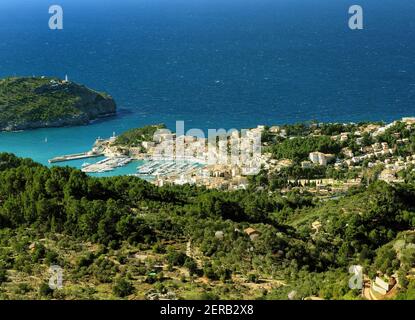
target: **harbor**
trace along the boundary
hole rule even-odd
[[[185,136],[182,148],[189,152],[182,152],[177,147],[175,134],[158,134],[155,126],[136,129],[134,140],[129,142],[129,134],[123,134],[118,137],[114,133],[112,137],[105,139],[98,137],[89,152],[75,154],[53,158],[50,163],[74,160],[73,163],[84,172],[92,176],[101,177],[121,175],[134,176],[148,181],[158,186],[187,184],[204,186],[211,188],[234,190],[247,188],[247,180],[246,176],[247,169],[243,166],[257,165],[257,159],[232,164],[227,154],[222,155],[217,147],[209,148],[207,139],[199,139],[193,136]],[[265,129],[263,125],[256,128],[250,129],[246,137],[236,137],[238,144],[246,148],[251,145],[260,132]],[[172,136],[173,142],[173,148],[166,148],[165,144]],[[143,132],[156,132],[143,137]],[[94,158],[101,157],[89,161],[80,159]]]
[[[133,161],[133,159],[129,157],[123,156],[116,156],[118,157],[114,157],[106,158],[102,160],[92,164],[86,163],[83,164],[81,170],[86,173],[102,173],[112,171],[116,169],[117,168],[122,167]]]
[[[147,176],[178,176],[189,173],[201,167],[200,163],[194,163],[182,161],[157,160],[157,161],[153,160],[149,160],[144,164],[137,168],[137,177],[142,175]]]

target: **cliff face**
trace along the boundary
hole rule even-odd
[[[0,130],[5,131],[23,130],[39,128],[83,125],[87,124],[92,120],[102,117],[116,114],[116,105],[112,97],[104,93],[100,93],[78,84],[49,78],[9,78],[0,80]]]

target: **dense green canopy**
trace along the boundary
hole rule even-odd
[[[415,243],[415,237],[411,231],[415,226],[415,186],[406,184],[394,186],[379,181],[366,188],[356,189],[338,200],[319,202],[310,197],[292,192],[284,196],[261,191],[222,192],[187,186],[158,188],[136,177],[92,178],[75,169],[55,167],[50,169],[26,159],[21,159],[9,154],[0,154],[0,231],[4,236],[12,230],[38,230],[35,232],[67,234],[81,241],[89,241],[111,248],[119,248],[125,241],[136,247],[142,244],[151,245],[158,254],[166,251],[159,243],[191,240],[207,261],[200,271],[195,262],[175,250],[167,249],[167,262],[173,266],[185,266],[194,274],[202,272],[210,279],[228,281],[232,273],[242,274],[253,281],[257,281],[257,275],[272,274],[284,279],[289,285],[280,290],[269,293],[268,298],[286,298],[288,290],[297,289],[299,298],[311,295],[321,295],[327,298],[345,298],[352,294],[347,286],[348,268],[351,264],[361,263],[371,275],[380,270],[388,274],[397,271],[403,272],[414,265],[415,256],[411,250],[397,252],[394,248],[394,242],[404,239],[404,243]],[[114,266],[102,265],[110,262],[95,255],[83,258],[79,265],[92,266],[101,272],[99,278],[106,280],[117,272]],[[10,268],[33,263],[20,260],[14,255],[9,255],[7,250],[1,250],[1,273]],[[114,294],[124,296],[132,292],[131,284],[126,279],[120,279],[115,282]],[[256,229],[260,234],[257,240],[253,241],[242,231],[248,227]],[[52,261],[63,257],[37,252],[37,258]],[[316,220],[322,224],[317,234],[311,225]],[[158,283],[158,279],[148,278],[149,283]],[[218,230],[224,234],[220,239],[215,235]]]
[[[95,119],[100,116],[115,113],[116,107],[112,98],[106,94],[96,92],[85,87],[72,82],[68,82],[53,78],[21,77],[23,78],[8,78],[0,80],[0,130],[20,130],[37,128],[42,127],[55,127],[69,125],[75,125],[86,124],[91,120]]]

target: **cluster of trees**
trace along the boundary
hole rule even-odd
[[[0,231],[6,240],[9,230],[35,230],[39,232],[59,233],[100,244],[105,250],[115,249],[126,242],[134,246],[145,244],[151,246],[154,252],[165,254],[170,267],[186,267],[192,275],[204,275],[212,280],[229,281],[234,273],[269,275],[283,278],[302,286],[304,294],[315,294],[319,292],[326,297],[339,297],[348,293],[343,282],[336,281],[322,286],[316,284],[329,270],[342,275],[351,263],[361,263],[371,270],[380,269],[388,273],[404,267],[403,272],[414,265],[412,252],[405,251],[406,261],[397,264],[391,243],[401,237],[402,233],[415,227],[415,188],[412,184],[395,186],[380,182],[373,183],[367,188],[354,189],[343,198],[324,202],[317,201],[310,195],[292,192],[283,196],[263,190],[224,192],[188,186],[158,188],[136,177],[93,178],[71,168],[47,168],[26,159],[21,159],[9,154],[0,154]],[[0,266],[0,281],[7,281],[7,268],[25,269],[38,261],[53,263],[63,258],[39,244],[29,255],[26,242],[10,250],[8,242],[1,246],[1,260],[7,263]],[[85,255],[77,263],[77,275],[93,275],[99,282],[111,282],[120,271],[113,262],[98,253]],[[182,252],[160,245],[166,241],[190,241],[203,255],[203,266],[199,269],[197,263]],[[114,285],[114,294],[121,297],[133,292],[134,288],[128,279],[121,277]],[[260,235],[253,241],[244,231],[248,227],[255,228]],[[312,227],[312,223],[317,220],[323,225],[317,233]]]
[[[341,146],[338,142],[333,140],[328,136],[309,136],[305,137],[297,137],[290,139],[286,139],[281,143],[273,145],[272,149],[273,153],[277,159],[290,159],[299,162],[308,159],[309,153],[317,151],[321,152],[326,153],[338,154],[341,150]]]
[[[153,136],[156,131],[161,129],[165,129],[166,127],[163,123],[158,125],[151,125],[140,128],[136,128],[128,130],[118,136],[115,142],[116,144],[124,146],[135,147],[140,146],[143,141],[153,141]]]
[[[125,178],[115,179],[99,179],[91,178],[79,171],[68,168],[61,168],[57,167],[49,169],[36,164],[28,160],[17,160],[8,154],[0,156],[3,168],[0,174],[0,197],[1,201],[0,212],[0,226],[14,228],[21,226],[33,226],[40,230],[49,230],[59,232],[66,232],[72,235],[97,242],[107,244],[112,241],[125,240],[137,242],[152,238],[152,233],[141,219],[130,210],[141,199],[161,200],[165,195],[168,201],[175,201],[173,193],[169,194],[169,190],[161,191],[138,179]]]

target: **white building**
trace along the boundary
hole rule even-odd
[[[321,152],[313,152],[309,154],[309,158],[314,164],[318,164],[322,166],[326,166],[328,162],[332,160],[335,156],[331,154],[325,154]]]

